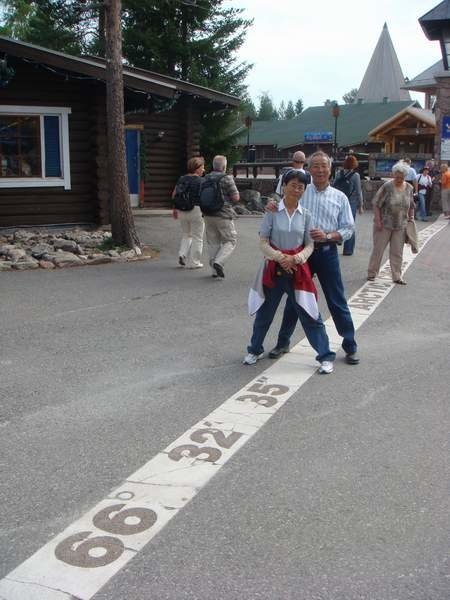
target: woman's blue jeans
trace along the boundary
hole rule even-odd
[[[425,190],[418,192],[418,208],[417,213],[419,217],[420,218],[424,220],[425,220],[427,216],[426,203],[426,190]]]
[[[337,247],[333,244],[323,244],[313,252],[308,261],[312,275],[317,274],[320,283],[329,309],[339,335],[343,338],[342,347],[347,354],[357,353],[357,344],[355,340],[355,330],[350,311],[348,307],[341,275]],[[295,311],[289,298],[286,303],[281,326],[279,333],[277,347],[283,347],[288,346],[297,322]]]
[[[292,308],[292,312],[296,311],[296,316],[301,323],[310,344],[317,353],[316,359],[320,362],[325,360],[330,361],[334,361],[336,354],[330,350],[328,337],[321,317],[315,320],[302,308],[296,302],[292,278],[287,275],[282,275],[276,278],[276,284],[274,288],[268,288],[264,285],[265,301],[256,314],[254,324],[252,337],[249,345],[247,349],[249,353],[258,355],[264,352],[263,342],[272,322],[283,295],[287,294],[289,303]]]

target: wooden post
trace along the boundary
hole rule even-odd
[[[122,43],[120,15],[121,11],[121,0],[105,0],[105,34],[106,82],[107,131],[108,149],[108,182],[111,228],[112,238],[116,244],[125,245],[136,250],[140,255],[139,242],[130,205],[126,160],[125,143],[123,74],[122,65]]]

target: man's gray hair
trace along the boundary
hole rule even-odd
[[[322,151],[318,151],[314,153],[308,158],[308,164],[310,169],[314,159],[324,159],[324,158],[328,161],[328,165],[331,169],[332,164],[332,160],[331,157],[324,152]]]
[[[225,172],[227,167],[227,159],[225,156],[221,155],[216,155],[213,159],[213,170],[218,171]]]
[[[393,165],[392,170],[393,175],[396,172],[400,173],[405,177],[407,176],[409,172],[409,167],[408,165],[405,161],[401,160],[399,161]]]

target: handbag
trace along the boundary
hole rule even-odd
[[[406,226],[405,233],[405,243],[410,244],[412,253],[417,254],[419,250],[419,246],[418,237],[415,221],[408,221]]]

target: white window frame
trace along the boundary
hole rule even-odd
[[[12,178],[0,178],[0,188],[52,187],[63,187],[67,190],[71,190],[70,164],[69,133],[68,115],[71,114],[71,107],[63,107],[29,106],[4,105],[0,105],[0,114],[15,116],[23,115],[40,117],[41,147],[42,177]],[[58,116],[60,127],[60,149],[62,177],[45,177],[45,154],[44,131],[44,116]]]

